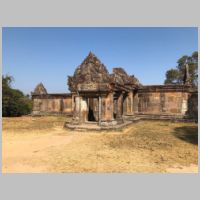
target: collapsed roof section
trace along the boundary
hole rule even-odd
[[[111,74],[112,80],[113,85],[114,83],[115,89],[116,90],[117,90],[121,88],[123,90],[124,87],[124,90],[128,90],[128,91],[132,89],[137,88],[141,85],[138,80],[134,75],[129,76],[125,71],[123,68],[113,68],[113,74]]]

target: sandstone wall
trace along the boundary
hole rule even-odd
[[[184,92],[150,92],[146,93],[139,93],[138,96],[139,100],[138,107],[138,111],[141,113],[157,114],[161,113],[172,114],[185,114],[188,109],[187,106],[188,97],[188,93]]]
[[[53,95],[49,94],[47,95],[33,95],[32,100],[33,98],[33,114],[72,114],[72,98],[69,94],[69,96],[63,95]]]
[[[198,120],[198,93],[196,92],[192,93],[191,93],[188,98],[188,115],[192,118],[196,120]]]
[[[198,118],[198,93],[193,89],[183,85],[173,86],[161,85],[163,86],[144,86],[133,92],[130,92],[126,94],[123,94],[118,98],[113,99],[113,93],[109,93],[109,94],[101,97],[101,109],[100,113],[102,121],[112,121],[114,116],[119,118],[121,114],[126,115],[133,115],[137,113],[142,114],[160,114],[181,115],[196,119]],[[78,97],[74,94],[42,94],[38,95],[32,95],[33,103],[33,114],[73,114],[79,116],[83,121],[87,121],[88,115],[88,98]],[[98,98],[93,98],[91,104],[95,119],[97,122],[99,115],[98,111],[99,109],[99,105]],[[81,116],[79,114],[79,102],[81,107]]]
[[[138,90],[138,111],[139,113],[150,114],[158,114],[185,115],[189,116],[189,113],[194,112],[192,111],[197,110],[197,95],[191,95],[195,89],[190,86],[186,85],[155,85],[153,86],[144,86]]]
[[[63,99],[63,113],[71,113],[72,111],[72,98],[67,98]]]

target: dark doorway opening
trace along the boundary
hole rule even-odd
[[[113,118],[116,119],[117,113],[117,98],[115,97],[113,102],[114,106],[113,113]]]
[[[88,121],[96,121],[94,115],[93,110],[89,105],[88,117]]]
[[[88,98],[88,109],[89,107],[88,112],[88,121],[92,121],[95,122],[96,120],[94,114],[94,105],[93,98]]]

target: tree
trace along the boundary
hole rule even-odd
[[[178,78],[180,75],[179,70],[175,69],[171,69],[166,72],[166,77],[165,84],[174,84],[178,83],[179,79]]]
[[[185,64],[188,63],[189,67],[189,82],[193,85],[197,86],[198,84],[198,52],[196,51],[194,52],[193,52],[191,56],[189,56],[185,55],[180,58],[177,62],[178,65],[177,65],[175,69],[171,69],[166,72],[166,78],[164,84],[183,84],[183,80],[185,72]]]
[[[5,116],[17,116],[26,115],[30,113],[32,109],[32,101],[19,90],[15,89],[12,89],[11,84],[14,79],[13,78],[13,77],[7,75],[5,76],[6,77],[2,76],[2,115]]]

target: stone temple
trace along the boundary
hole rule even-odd
[[[197,89],[192,86],[188,81],[188,77],[187,66],[186,69],[186,74],[184,78],[184,84],[176,85],[150,85],[146,86],[142,85],[134,75],[128,75],[123,68],[113,68],[111,75],[109,73],[105,66],[94,54],[90,52],[83,62],[76,68],[73,76],[68,76],[68,85],[71,93],[55,94],[48,94],[42,83],[38,84],[32,93],[33,105],[33,115],[72,115],[72,121],[65,126],[69,128],[75,128],[88,127],[92,124],[101,129],[115,128],[120,127],[139,119],[157,119],[180,120],[197,120],[197,115],[198,111],[197,106]]]

